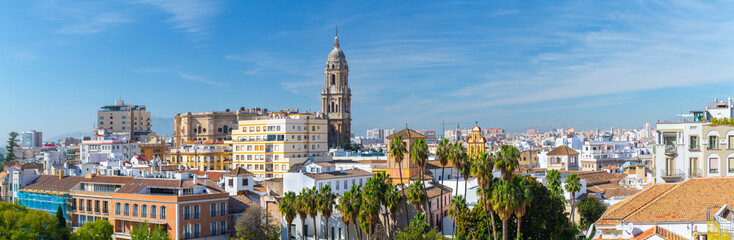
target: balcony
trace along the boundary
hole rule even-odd
[[[673,144],[666,144],[664,150],[665,148],[665,155],[668,156],[675,156],[677,154],[676,150],[676,146]]]
[[[702,177],[703,175],[703,170],[699,168],[700,169],[691,168],[693,169],[689,169],[688,174],[689,178],[693,178]]]
[[[659,176],[666,182],[677,182],[681,180],[682,180],[685,175],[685,174],[682,170],[678,169],[660,169],[659,172]]]

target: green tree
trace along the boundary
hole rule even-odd
[[[17,132],[11,131],[9,134],[9,139],[8,137],[6,152],[5,161],[11,161],[16,160],[16,157],[14,153],[15,148],[18,146],[18,139],[17,141],[18,134]]]
[[[484,207],[485,212],[489,212],[486,220],[488,225],[492,226],[493,235],[488,232],[488,236],[493,236],[496,240],[496,228],[494,224],[494,212],[491,210],[490,203],[491,192],[493,188],[494,181],[492,173],[494,166],[494,155],[481,152],[471,165],[471,173],[477,180],[480,194],[479,195]]]
[[[492,193],[491,202],[492,200],[493,209],[499,216],[502,221],[503,227],[502,232],[502,236],[503,240],[509,240],[509,225],[508,225],[510,218],[514,213],[515,206],[517,203],[516,191],[512,181],[508,180],[500,179]]]
[[[287,225],[287,236],[289,240],[292,232],[291,226],[294,219],[297,213],[296,193],[290,191],[285,193],[278,206],[281,214],[285,218]]]
[[[563,199],[562,195],[562,191],[560,174],[558,170],[553,169],[548,171],[546,176],[547,186],[550,191],[552,195],[560,198]]]
[[[318,204],[318,208],[325,220],[325,238],[329,240],[329,227],[328,229],[329,219],[333,213],[333,209],[336,199],[336,195],[331,191],[331,187],[327,184],[320,189],[319,199]]]
[[[501,176],[500,178],[507,181],[511,179],[514,171],[519,165],[518,159],[520,155],[519,150],[513,146],[507,145],[502,145],[495,159],[495,168],[501,172]]]
[[[575,193],[579,191],[580,191],[581,185],[579,177],[575,174],[571,174],[566,178],[564,187],[566,191],[567,192],[571,193],[571,215],[570,220],[571,222],[575,222],[574,218],[575,214],[575,198],[576,200]]]
[[[448,163],[452,150],[452,146],[447,138],[443,138],[440,142],[435,155],[438,159],[441,165],[442,169],[440,180],[441,178],[441,185],[444,186],[445,171],[445,167]],[[444,211],[444,205],[446,205],[444,202],[444,196],[439,198],[441,209],[442,215]],[[440,192],[439,196],[443,196],[443,186]]]
[[[379,179],[371,176],[366,182],[362,190],[362,200],[358,217],[360,223],[360,227],[366,234],[367,232],[368,239],[372,239],[372,236],[375,232],[375,225],[377,225],[380,219],[381,196],[378,195],[381,193],[382,184]]]
[[[453,219],[454,223],[457,223],[460,216],[464,214],[468,211],[468,208],[465,200],[462,196],[458,195],[460,196],[454,196],[451,202],[451,205],[449,211],[449,216]],[[456,238],[456,231],[455,226],[452,231],[452,235]],[[458,224],[461,225],[463,224]]]
[[[112,239],[113,230],[113,226],[106,220],[100,220],[102,219],[91,222],[87,222],[81,227],[76,230],[72,235],[72,239],[77,240],[108,240]]]
[[[300,239],[306,239],[306,229],[305,220],[308,216],[308,210],[309,206],[307,205],[311,204],[310,196],[310,192],[309,189],[305,188],[303,189],[302,189],[299,195],[297,195],[294,208],[296,209],[302,224],[301,227],[302,238]]]
[[[456,184],[454,190],[458,196],[459,191],[458,187],[460,172],[463,168],[463,164],[468,155],[467,156],[466,150],[461,142],[455,142],[451,151],[449,155],[451,162],[457,172],[456,175]],[[456,221],[454,221],[453,228],[456,229]]]
[[[582,219],[583,225],[587,227],[592,223],[596,222],[602,214],[606,211],[607,207],[604,203],[602,203],[600,199],[596,197],[587,197],[579,202],[578,207],[578,211]]]
[[[417,180],[416,179],[408,188],[408,195],[407,199],[414,207],[417,211],[425,213],[426,209],[424,205],[427,200],[427,198],[425,194],[424,193],[424,187],[422,183]]]
[[[247,209],[243,215],[237,218],[237,222],[235,227],[236,231],[236,237],[232,240],[276,240],[280,239],[280,226],[273,224],[269,221],[267,221],[267,213],[261,206],[252,206]]]
[[[520,240],[522,235],[521,232],[522,219],[524,215],[526,215],[528,208],[532,201],[533,195],[530,186],[525,178],[516,175],[512,178],[515,183],[517,202],[516,201],[514,213],[517,218],[517,239]]]
[[[66,222],[61,205],[59,205],[55,216],[57,220],[57,224],[56,222],[58,236],[56,236],[57,239],[66,240],[70,239],[70,229],[67,227]]]
[[[319,198],[319,193],[315,186],[309,190],[306,199],[305,197],[306,205],[305,209],[307,213],[313,220],[314,226],[313,225],[314,235],[314,239],[318,239],[317,224],[316,217],[318,216],[319,210],[318,206]]]
[[[405,190],[405,186],[403,178],[402,165],[404,159],[406,151],[407,152],[406,148],[406,144],[401,136],[397,136],[390,140],[388,152],[389,157],[392,157],[399,168],[400,183],[402,192],[403,198],[406,198]],[[405,207],[406,221],[409,221],[408,208],[406,203]]]
[[[528,213],[522,219],[522,237],[525,239],[565,239],[563,234],[568,231],[568,218],[564,213],[565,209],[565,205],[562,199],[551,193],[551,191],[541,183],[531,176],[525,176],[526,183],[530,188],[531,193],[533,197],[526,211]]]
[[[446,239],[437,229],[432,229],[426,221],[425,215],[419,213],[410,223],[405,229],[396,236],[395,240],[435,240]]]
[[[412,145],[410,155],[411,161],[417,165],[418,165],[420,171],[419,176],[421,184],[422,185],[424,181],[424,175],[426,163],[429,155],[428,146],[425,139],[417,139]],[[433,221],[432,211],[431,208],[431,204],[427,204],[427,211],[423,212],[428,215],[428,220]],[[423,187],[424,194],[427,196],[427,190]]]
[[[397,187],[393,185],[389,185],[389,187],[385,194],[385,198],[387,199],[387,205],[388,215],[387,213],[388,218],[388,222],[390,221],[390,216],[392,216],[397,212],[398,208],[402,202],[403,200],[402,196],[400,195],[400,191]],[[387,231],[389,234],[389,236],[392,236],[392,232],[393,228],[388,223],[387,226]]]
[[[352,150],[353,145],[352,147],[351,141],[348,135],[344,134],[343,134],[339,140],[338,145],[338,147],[343,149],[346,150]]]
[[[342,222],[345,224],[346,230],[347,239],[349,239],[349,223],[354,223],[355,232],[359,237],[359,228],[357,225],[357,221],[361,206],[362,199],[361,194],[361,187],[358,185],[353,185],[351,189],[347,192],[339,199],[339,203],[337,207],[342,214]]]
[[[131,234],[131,240],[169,240],[171,239],[170,235],[167,230],[165,230],[163,226],[159,225],[154,226],[151,230],[151,225],[147,221],[144,223],[140,223],[133,227]]]

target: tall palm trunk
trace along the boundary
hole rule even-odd
[[[494,220],[493,215],[488,208],[486,199],[485,201],[484,207],[485,211],[486,219],[487,223],[488,235],[491,239],[492,235],[492,229],[490,229],[490,223],[493,229],[494,227]],[[493,222],[490,222],[490,215],[491,217],[491,221]],[[496,239],[496,236],[495,237]]]
[[[456,181],[456,186],[454,190],[456,193],[457,196],[459,192],[458,188],[459,176],[458,170],[457,172],[457,178],[455,179]],[[453,229],[452,233],[455,238],[456,228],[456,219],[453,219]],[[464,199],[466,199],[466,197],[464,194]],[[458,166],[453,166],[456,167]]]
[[[406,195],[405,194],[405,187],[406,185],[404,184],[402,172],[402,162],[398,164],[399,166],[399,170],[400,180],[403,187],[401,189],[403,197],[403,199],[407,199]],[[408,202],[404,203],[405,209],[406,221],[409,225],[410,220],[408,210],[407,203]]]
[[[302,229],[302,240],[306,240],[306,233],[305,218],[301,218],[302,227],[301,231]]]
[[[520,240],[521,236],[521,226],[522,216],[518,216],[517,225],[517,240]]]
[[[349,231],[349,225],[351,224],[347,223],[345,224],[346,240],[350,240]]]
[[[494,235],[494,239],[496,240],[498,239],[497,232],[495,224],[495,217],[494,210],[493,212],[490,208],[490,213],[492,224],[492,230]]]
[[[391,214],[388,209],[386,216],[387,216],[387,220],[385,225],[387,234],[388,238],[389,237],[391,236],[390,225],[390,214]]]
[[[287,232],[288,230],[287,235],[287,239],[291,240],[289,239],[291,239],[291,235],[290,235],[292,231],[291,230],[291,223],[289,223],[287,227]]]
[[[325,224],[324,228],[325,232],[325,239],[329,240],[329,227],[328,229],[329,223],[328,224],[329,217],[325,216],[323,216],[325,220]]]
[[[443,219],[444,209],[445,202],[444,201],[443,190],[443,186],[445,175],[445,165],[442,165],[441,185],[441,194],[439,195],[439,199],[441,206],[440,205],[441,212],[439,215],[440,218]],[[439,227],[442,229],[442,226]],[[443,230],[442,233],[443,235]]]
[[[318,240],[317,225],[316,221],[316,217],[314,215],[313,219],[314,223],[313,230],[314,228],[314,240]]]
[[[430,226],[433,222],[433,217],[431,203],[430,198],[428,198],[427,191],[428,190],[424,187],[423,186],[424,193],[427,199],[427,215],[429,216],[428,220]],[[424,178],[423,172],[424,172],[423,168],[420,168],[421,173],[420,174],[421,184],[423,184]]]
[[[502,232],[503,236],[503,240],[508,240],[509,238],[508,234],[509,223],[509,219],[505,219],[507,220],[502,220],[503,222],[503,230]]]

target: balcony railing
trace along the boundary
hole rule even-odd
[[[665,154],[668,155],[675,155],[676,153],[676,146],[672,144],[666,144],[665,147]]]
[[[659,172],[661,177],[669,177],[678,176],[676,177],[684,176],[685,174],[682,170],[678,169],[660,169]]]
[[[699,168],[698,169],[694,168],[690,168],[688,172],[689,177],[701,177],[703,172],[703,170]]]

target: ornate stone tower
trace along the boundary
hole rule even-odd
[[[322,112],[328,120],[328,144],[330,148],[336,147],[343,135],[351,137],[351,91],[349,87],[348,76],[348,65],[344,54],[340,49],[338,34],[334,41],[334,47],[329,54],[325,67],[325,84],[322,90]]]

